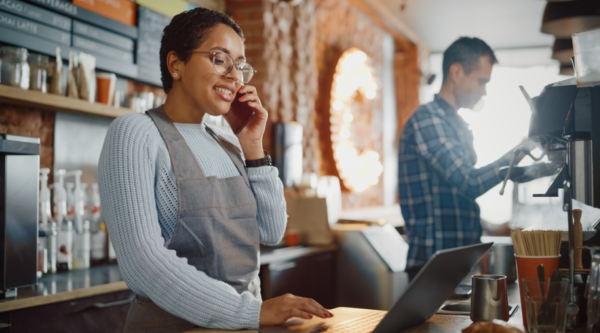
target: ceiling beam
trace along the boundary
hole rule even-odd
[[[355,6],[364,13],[370,17],[379,25],[393,36],[401,44],[409,41],[417,45],[422,52],[428,53],[428,48],[422,39],[407,25],[399,19],[400,15],[399,9],[393,7],[385,4],[380,0],[346,0]]]

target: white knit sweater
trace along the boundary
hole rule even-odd
[[[151,298],[158,306],[172,314],[203,327],[228,329],[259,328],[261,301],[248,292],[238,294],[234,288],[223,282],[214,280],[187,263],[186,259],[177,257],[176,252],[167,248],[177,224],[178,196],[177,182],[166,145],[152,119],[145,114],[133,114],[120,117],[111,124],[104,143],[98,167],[99,186],[103,212],[116,253],[122,275],[129,288],[138,295]],[[275,245],[283,236],[287,217],[282,185],[275,167],[247,168],[249,180],[257,202],[260,243]],[[215,139],[207,132],[204,124],[189,124],[175,123],[207,177],[227,178],[241,175],[234,163]],[[220,133],[238,145],[239,141],[234,136]]]

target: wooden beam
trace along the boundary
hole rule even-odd
[[[410,42],[416,44],[422,52],[428,53],[428,48],[420,37],[409,27],[405,23],[399,19],[400,13],[398,9],[392,8],[384,4],[379,0],[346,0],[355,6],[364,13],[370,17],[379,25],[393,36],[398,43],[405,46],[407,42]]]

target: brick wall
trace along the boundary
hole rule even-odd
[[[418,50],[416,45],[412,44],[404,44],[396,43],[396,50],[394,58],[395,83],[396,95],[396,100],[398,128],[396,139],[396,144],[398,143],[400,134],[406,122],[416,110],[419,105],[419,88],[421,84],[422,77],[418,61]]]
[[[265,43],[264,32],[265,23],[264,20],[265,7],[267,6],[267,1],[259,0],[225,0],[226,13],[232,17],[244,32],[246,61],[252,65],[257,72],[249,84],[255,86],[258,94],[264,107],[269,111],[269,119],[263,140],[265,150],[272,153],[273,149],[271,144],[272,130],[271,132],[272,124],[277,119],[271,110],[275,109],[264,96],[265,84],[267,76],[267,62],[263,56]]]
[[[40,157],[40,167],[52,169],[53,161],[53,136],[55,112],[43,111],[38,109],[13,105],[4,103],[0,103],[0,133],[35,137],[39,137],[41,142]]]
[[[284,3],[274,3],[269,0],[226,0],[226,13],[234,18],[243,30],[246,37],[246,54],[249,62],[259,71],[251,83],[256,86],[264,106],[269,111],[270,119],[264,139],[265,149],[272,152],[271,135],[271,125],[277,121],[296,121],[304,127],[303,158],[303,172],[315,172],[321,175],[338,175],[331,146],[329,114],[329,103],[332,77],[338,60],[343,52],[353,47],[361,49],[371,57],[377,76],[381,77],[383,69],[382,44],[386,32],[371,19],[345,0],[304,0],[298,6],[292,7]],[[401,40],[397,42],[397,53],[395,62],[398,122],[400,128],[418,104],[418,92],[420,77],[417,60],[417,48],[407,40]],[[369,137],[363,138],[372,149],[383,155],[382,129],[383,109],[381,93],[373,102],[371,122],[364,125],[360,132],[372,133]],[[381,182],[360,194],[344,192],[343,203],[345,208],[383,204],[383,187]]]

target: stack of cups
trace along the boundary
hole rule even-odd
[[[559,270],[560,248],[560,242],[561,232],[551,231],[516,231],[512,233],[517,269],[517,277],[519,285],[523,323],[527,332],[540,332],[545,331],[564,332],[566,321],[566,312],[568,285],[568,280],[563,280],[562,274]]]

